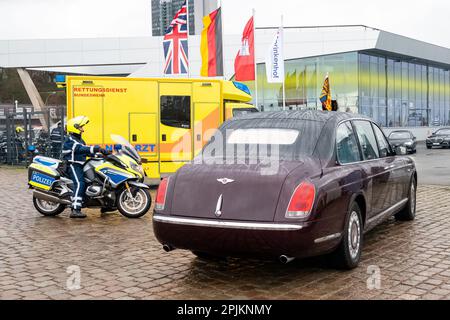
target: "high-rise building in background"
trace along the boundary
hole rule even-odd
[[[177,11],[181,8],[185,0],[151,0],[152,14],[152,36],[163,36],[167,28],[168,27]],[[189,0],[189,30],[191,35],[200,34],[202,29],[202,18],[218,7],[217,6],[217,0]]]

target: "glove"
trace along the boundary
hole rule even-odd
[[[100,151],[102,154],[106,156],[107,155],[109,155],[113,153],[109,150],[101,148]]]

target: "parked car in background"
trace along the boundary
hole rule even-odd
[[[416,138],[412,133],[411,131],[405,130],[396,130],[398,131],[393,131],[389,134],[388,138],[389,142],[393,148],[395,148],[401,146],[405,147],[409,153],[416,153],[416,144],[417,146]]]
[[[201,257],[216,256],[249,256],[278,258],[283,264],[300,257],[328,254],[339,268],[355,268],[359,263],[363,242],[363,234],[394,214],[398,220],[413,220],[415,216],[417,175],[414,161],[405,155],[407,150],[401,146],[394,151],[380,128],[370,119],[356,114],[305,110],[248,114],[225,122],[197,158],[177,171],[173,176],[163,179],[158,189],[153,220],[154,233],[165,250],[186,249]],[[274,171],[262,172],[265,167],[271,167]],[[261,156],[260,150],[266,150],[266,156]],[[272,154],[278,154],[274,159],[270,158]]]
[[[441,128],[435,132],[430,136],[426,139],[426,145],[429,150],[433,147],[437,147],[446,148],[450,147],[450,128]]]

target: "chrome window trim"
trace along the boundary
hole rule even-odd
[[[374,160],[378,160],[386,158],[387,157],[381,158],[379,152],[379,148],[377,139],[375,133],[373,129],[373,121],[369,120],[353,120],[352,118],[352,125],[355,131],[358,142],[358,144],[361,154],[363,161]],[[378,154],[376,158],[372,159],[364,159],[362,144],[358,135],[358,131],[356,127],[356,123],[354,122],[368,122],[369,124],[375,140],[375,144],[376,150]]]
[[[334,143],[336,159],[336,163],[341,166],[349,165],[363,162],[368,160],[362,160],[362,156],[360,152],[359,141],[353,126],[353,124],[351,121],[354,119],[346,119],[338,122],[335,129],[335,138]],[[355,162],[343,163],[340,162],[337,152],[337,136],[336,138],[337,129],[338,129],[340,125],[344,124],[346,122],[350,122],[350,124],[352,128],[353,134],[354,134],[357,141],[358,146],[358,150],[359,156],[361,160]],[[371,161],[375,159],[370,160]],[[357,119],[359,118],[354,118]]]
[[[201,219],[187,218],[168,216],[161,215],[155,214],[152,219],[157,222],[167,223],[181,225],[196,226],[207,227],[220,228],[235,229],[256,230],[279,231],[297,231],[303,229],[303,226],[298,224],[274,223],[247,222],[227,221],[213,220]]]
[[[380,160],[381,159],[386,159],[391,158],[397,156],[395,155],[389,155],[391,156],[381,158],[379,157],[375,159],[363,160],[347,163],[340,163],[340,162],[337,156],[337,152],[335,151],[336,157],[336,164],[340,166],[344,166],[358,164],[362,163],[361,164]],[[364,120],[362,121],[367,121],[375,125],[377,124],[375,123],[369,119],[361,118],[353,118],[351,119],[346,119],[339,121],[337,125],[335,130],[343,123],[348,121],[352,122],[354,119],[356,121]],[[335,138],[335,149],[336,151],[337,149],[337,142]],[[359,139],[358,141],[358,149],[359,147]],[[384,133],[380,127],[380,130]],[[352,127],[353,127],[353,123],[352,123]]]

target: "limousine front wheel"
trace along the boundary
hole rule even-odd
[[[342,240],[337,250],[332,254],[334,255],[333,259],[336,267],[344,269],[352,269],[357,267],[361,256],[362,242],[363,241],[361,211],[357,203],[353,203],[351,206],[346,218],[345,226],[344,227]]]
[[[404,209],[396,214],[395,217],[397,220],[404,221],[411,221],[415,219],[416,209],[416,188],[417,188],[415,179],[413,176],[411,179],[408,195],[408,201]]]

